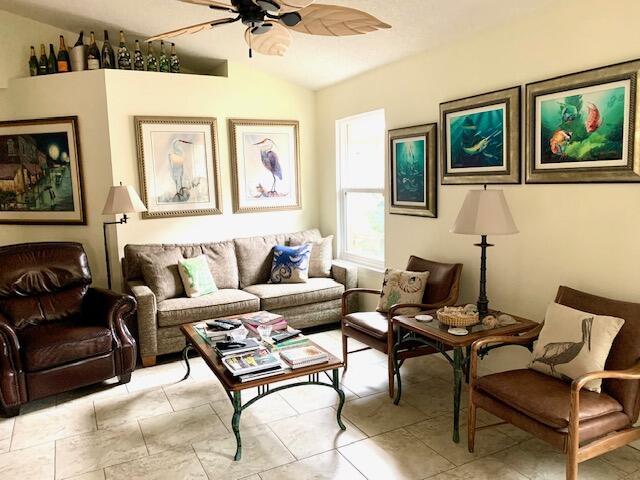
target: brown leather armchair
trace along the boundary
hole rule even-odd
[[[607,360],[605,371],[589,373],[569,383],[530,369],[514,370],[477,378],[478,354],[488,347],[499,345],[518,345],[530,347],[540,333],[541,326],[519,337],[489,337],[475,342],[472,347],[468,434],[468,448],[473,453],[476,430],[493,426],[476,427],[476,409],[481,408],[549,443],[567,453],[566,476],[567,480],[576,480],[579,463],[623,446],[640,438],[640,428],[634,428],[640,409],[640,304],[607,299],[561,286],[557,292],[556,302],[586,312],[623,318],[625,323],[614,341]],[[604,379],[601,394],[582,389],[587,382],[599,378]]]
[[[428,311],[455,304],[458,298],[460,278],[463,265],[442,263],[424,259],[416,256],[411,256],[406,267],[407,271],[423,272],[430,271],[422,303],[418,304],[397,304],[392,306],[387,313],[373,312],[363,312],[349,313],[349,300],[352,295],[363,293],[381,295],[381,290],[376,289],[356,288],[345,291],[342,297],[342,340],[344,364],[346,370],[348,362],[348,354],[358,351],[348,352],[348,337],[353,338],[373,349],[387,354],[388,361],[389,394],[392,398],[394,394],[394,368],[391,354],[394,342],[394,334],[390,332],[389,325],[399,309],[410,307],[415,307],[423,311]],[[420,348],[411,355],[434,353],[433,349]]]
[[[128,382],[136,360],[136,344],[126,325],[126,321],[136,312],[136,302],[132,297],[105,290],[89,287],[92,281],[86,254],[79,243],[32,243],[0,247],[0,409],[8,416],[18,415],[21,405],[29,401],[105,380],[115,376],[123,383]]]

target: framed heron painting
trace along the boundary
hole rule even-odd
[[[233,184],[233,197],[234,213],[245,213],[301,209],[299,142],[299,125],[296,121],[229,119],[229,123]]]
[[[447,102],[440,104],[442,184],[520,184],[520,87],[506,89]]]
[[[219,166],[217,151],[217,127],[215,118],[172,117],[134,117],[140,181],[142,197],[148,211],[142,214],[144,218],[155,218],[222,214]]]
[[[430,217],[437,217],[437,124],[433,123],[419,126],[388,130],[389,157],[390,162],[388,179],[390,193],[389,208],[389,214],[397,214]]]

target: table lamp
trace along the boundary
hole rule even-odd
[[[132,186],[123,186],[121,182],[120,185],[111,187],[103,210],[103,215],[115,215],[124,214],[119,220],[112,222],[104,222],[103,227],[104,241],[106,260],[108,287],[111,290],[111,276],[108,244],[107,235],[107,225],[126,224],[128,220],[127,213],[142,212],[148,211],[147,209]]]
[[[475,245],[481,247],[480,293],[477,303],[479,319],[484,318],[488,313],[488,299],[486,293],[486,249],[494,245],[487,243],[487,235],[506,235],[518,233],[517,229],[502,190],[487,190],[486,185],[483,190],[472,190],[468,192],[451,232],[459,234],[476,235],[481,235],[481,242]]]

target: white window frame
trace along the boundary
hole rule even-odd
[[[336,185],[337,199],[338,233],[337,237],[338,255],[340,259],[352,262],[362,266],[378,270],[383,270],[385,265],[385,259],[376,259],[363,256],[348,252],[346,248],[347,229],[346,220],[347,215],[346,208],[346,196],[350,193],[377,193],[382,195],[386,205],[385,190],[384,185],[380,188],[359,188],[343,187],[342,180],[345,176],[344,172],[345,166],[343,159],[348,158],[347,142],[342,140],[348,135],[347,129],[349,122],[376,113],[380,113],[384,116],[384,109],[379,109],[339,119],[336,122]],[[383,248],[383,257],[385,256],[385,252]],[[386,206],[385,207],[385,218],[386,216]]]

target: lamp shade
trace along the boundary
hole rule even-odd
[[[132,186],[119,185],[119,186],[111,186],[103,211],[103,215],[114,214],[122,214],[136,212],[145,212],[147,209]]]
[[[450,232],[461,234],[480,235],[505,235],[519,233],[515,224],[502,190],[472,190],[468,192],[457,218]]]

